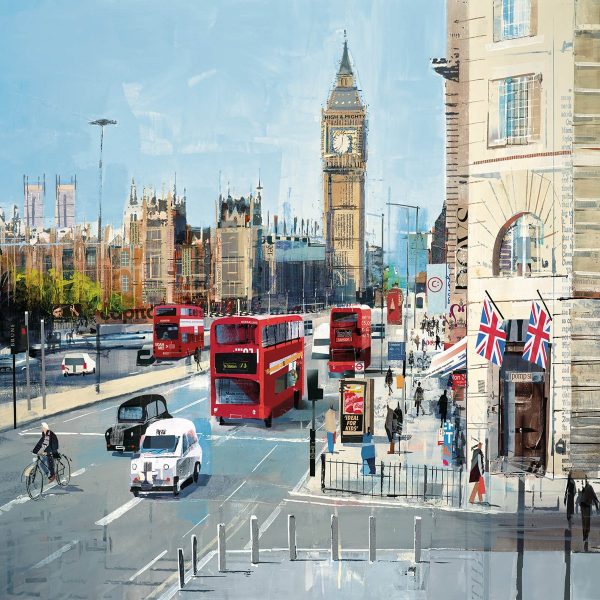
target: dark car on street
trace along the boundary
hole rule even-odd
[[[119,406],[117,416],[117,423],[106,431],[105,436],[107,450],[120,452],[127,451],[139,451],[141,437],[145,434],[148,425],[158,420],[172,418],[168,412],[165,398],[157,394],[144,394],[130,399],[124,402]]]

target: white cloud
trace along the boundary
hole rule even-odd
[[[189,88],[195,87],[198,83],[209,78],[213,76],[217,73],[217,69],[210,69],[199,74],[193,76],[188,79],[187,83]]]

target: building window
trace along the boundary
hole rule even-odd
[[[540,125],[540,115],[541,75],[530,74],[521,76],[490,81],[489,96],[488,141],[489,146],[521,145],[530,143],[539,139]]]
[[[124,268],[128,268],[129,266],[130,261],[129,252],[127,251],[122,251],[121,254],[121,267]]]
[[[535,15],[536,4],[535,0],[494,0],[494,42],[496,42],[535,35],[534,19]]]
[[[121,277],[121,291],[126,293],[129,292],[129,278],[126,274]]]
[[[513,218],[501,229],[496,241],[494,250],[493,275],[501,277],[528,276],[550,270],[552,260],[551,249],[544,237],[544,225],[540,218],[531,213],[521,213]]]

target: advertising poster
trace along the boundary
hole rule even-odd
[[[367,387],[366,382],[348,381],[343,381],[341,385],[341,436],[342,442],[361,442],[364,428],[366,391]]]
[[[393,288],[388,291],[386,300],[387,306],[387,320],[388,324],[398,325],[402,325],[402,310],[403,296],[402,291],[398,288]]]
[[[428,314],[444,314],[448,311],[447,298],[447,264],[432,264],[427,266],[427,281],[426,286]]]

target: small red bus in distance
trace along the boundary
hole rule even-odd
[[[355,363],[362,361],[365,369],[371,364],[371,309],[367,306],[357,306],[335,307],[331,309],[330,318],[330,342],[328,367],[330,373],[342,374],[355,373]]]
[[[192,305],[166,304],[154,306],[153,315],[153,350],[155,359],[176,359],[193,355],[196,348],[204,349],[204,317],[202,308]]]
[[[210,343],[211,395],[211,413],[222,425],[225,419],[253,419],[264,420],[266,427],[271,427],[273,417],[281,415],[293,406],[298,407],[304,391],[304,340],[303,321],[300,315],[233,316],[216,319],[211,326]]]

